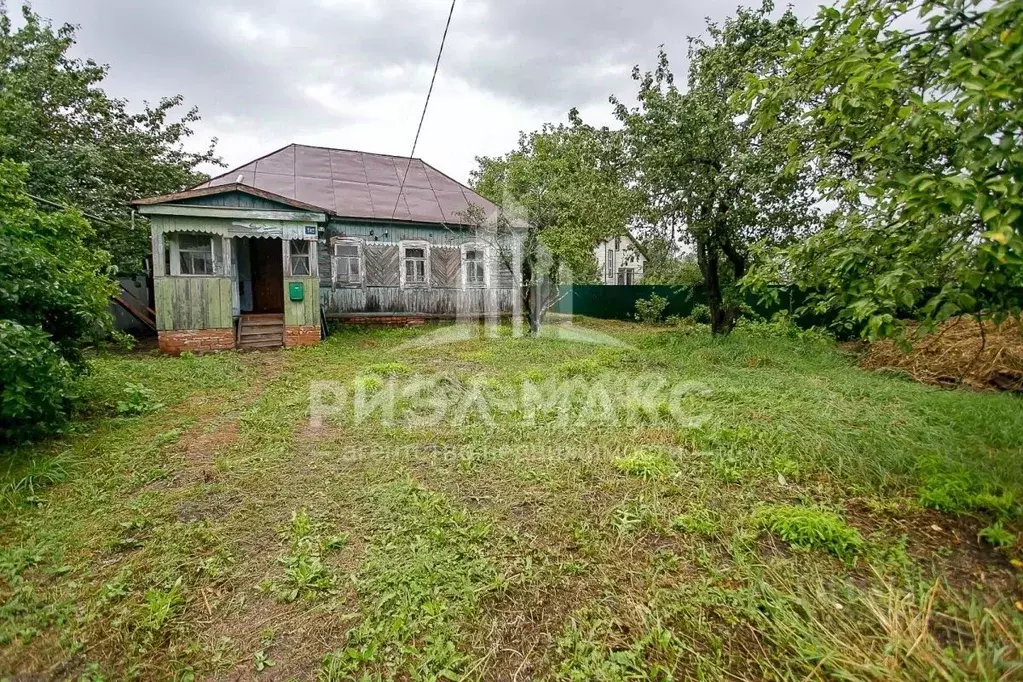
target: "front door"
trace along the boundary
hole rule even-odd
[[[250,240],[253,296],[253,312],[259,314],[284,313],[283,266],[282,244],[280,239],[272,238],[255,238]]]

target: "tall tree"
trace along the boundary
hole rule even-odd
[[[42,198],[78,208],[105,221],[95,221],[96,234],[93,245],[111,252],[117,265],[124,271],[137,271],[149,249],[148,233],[142,224],[132,231],[127,206],[130,200],[143,196],[175,191],[202,181],[206,176],[196,170],[201,163],[221,163],[214,151],[215,139],[203,152],[186,151],[183,143],[192,133],[190,126],[200,119],[194,107],[176,120],[173,112],[183,101],[180,95],[164,98],[154,105],[145,104],[141,112],[130,113],[127,101],[110,97],[100,88],[109,67],[68,55],[75,41],[75,27],[67,24],[57,28],[25,6],[22,10],[23,23],[16,30],[5,6],[0,2],[0,158],[29,164],[28,193]]]
[[[620,132],[584,124],[574,108],[569,115],[569,124],[546,125],[539,131],[521,135],[517,149],[501,157],[477,157],[478,168],[472,172],[470,184],[479,193],[502,207],[502,212],[492,221],[491,229],[501,257],[509,266],[516,256],[508,246],[513,243],[518,244],[523,281],[523,307],[531,332],[538,332],[546,313],[557,302],[566,272],[576,281],[590,281],[596,276],[593,248],[599,240],[624,232],[635,207],[633,191],[626,185],[628,171]]]
[[[791,43],[781,69],[752,83],[745,97],[762,132],[789,123],[779,112],[799,111],[798,123],[808,134],[808,144],[791,149],[793,166],[823,171],[818,190],[834,209],[826,229],[805,242],[777,252],[756,275],[761,282],[793,281],[811,293],[813,305],[839,311],[847,325],[872,338],[899,334],[913,317],[923,323],[917,328],[924,333],[949,317],[966,314],[998,321],[1021,312],[1023,294],[1023,0],[849,0],[839,8],[822,8],[804,44]]]
[[[632,75],[639,82],[638,107],[630,109],[613,97],[616,115],[624,125],[629,155],[635,167],[637,184],[647,198],[646,218],[672,242],[680,242],[694,250],[707,292],[713,333],[725,334],[732,330],[741,308],[732,284],[741,280],[749,270],[752,243],[763,240],[780,243],[814,228],[816,217],[812,184],[808,175],[786,172],[787,148],[800,145],[799,130],[785,122],[785,112],[779,111],[780,125],[767,131],[756,130],[735,101],[750,75],[772,73],[778,66],[778,53],[802,31],[791,10],[776,20],[771,19],[772,5],[766,2],[759,10],[743,9],[720,25],[708,22],[706,38],[690,38],[688,84],[684,90],[677,86],[666,54],[661,50],[655,70],[642,74],[637,66]]]

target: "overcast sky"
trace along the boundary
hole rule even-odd
[[[135,103],[179,93],[199,109],[204,121],[195,128],[197,139],[219,138],[219,153],[232,168],[292,142],[402,155],[410,151],[449,5],[447,0],[34,0],[33,9],[56,22],[80,24],[76,53],[110,65],[107,92]],[[708,0],[458,0],[439,72],[416,155],[463,182],[467,179],[476,155],[498,155],[515,146],[519,130],[534,130],[546,121],[563,121],[570,107],[577,106],[589,122],[613,124],[607,97],[613,93],[630,100],[636,88],[630,77],[632,66],[651,67],[662,42],[683,81],[686,36],[703,32],[704,18],[724,19],[739,3]],[[799,16],[810,17],[822,0],[793,0]],[[7,0],[14,14],[20,0]]]

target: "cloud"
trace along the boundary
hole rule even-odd
[[[181,92],[189,105],[197,105],[204,120],[196,129],[197,138],[219,137],[221,153],[230,165],[238,165],[292,141],[402,154],[409,152],[449,5],[443,0],[34,0],[33,9],[52,20],[80,24],[77,53],[111,65],[107,91],[137,103]],[[560,119],[573,105],[598,122],[611,122],[607,97],[613,93],[627,98],[636,89],[629,76],[633,65],[651,66],[659,44],[665,44],[680,72],[684,67],[685,36],[703,31],[705,14],[720,20],[732,10],[713,2],[574,0],[458,0],[418,155],[464,181],[476,154],[500,154],[514,146],[519,130],[534,129],[547,120]],[[797,0],[797,13],[810,15],[818,0]]]

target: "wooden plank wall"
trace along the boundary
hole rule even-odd
[[[482,313],[512,312],[515,294],[513,289],[477,289],[465,290],[449,288],[441,289],[402,289],[398,287],[367,287],[363,289],[351,288],[321,289],[321,299],[329,315],[345,312],[375,312],[420,313],[453,316],[465,315],[470,316]]]
[[[157,317],[157,326],[159,330],[185,330],[227,328],[233,327],[232,304],[232,281],[227,278],[195,277],[159,277],[154,279],[154,294]]]
[[[305,278],[285,277],[284,286],[284,303],[285,325],[300,325],[315,326],[320,324],[320,300],[319,280],[315,278]],[[303,282],[305,287],[304,299],[300,301],[291,301],[289,297],[289,286],[290,282]]]

